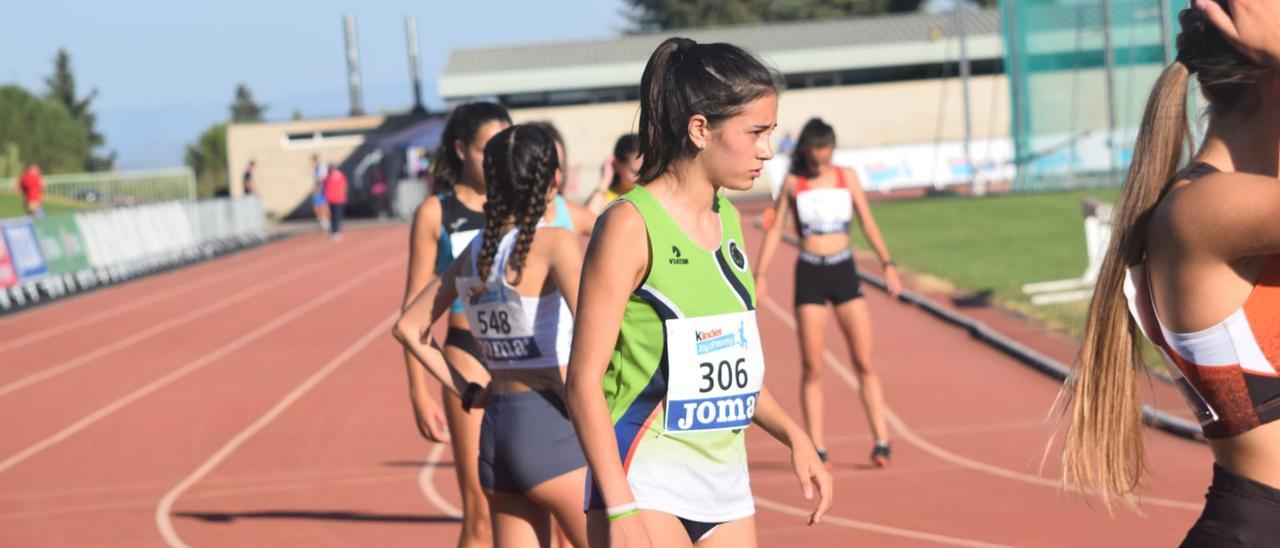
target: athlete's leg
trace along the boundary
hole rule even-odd
[[[854,369],[861,385],[860,396],[876,442],[889,442],[889,433],[886,423],[881,382],[872,365],[872,332],[869,310],[865,298],[856,298],[836,306],[837,321],[846,340]]]
[[[582,511],[583,492],[586,479],[586,468],[583,467],[545,481],[530,489],[526,495],[532,500],[551,513],[567,541],[563,544],[566,548],[571,545],[583,547],[587,546],[587,523],[586,516]]]
[[[547,546],[550,539],[550,518],[546,509],[522,495],[499,493],[488,493],[492,515],[493,534],[495,545],[502,548],[533,548]]]
[[[802,361],[801,396],[802,407],[806,430],[816,447],[820,449],[825,448],[824,421],[824,400],[821,380],[827,312],[826,305],[808,304],[801,304],[796,307],[796,314]]]
[[[478,476],[479,436],[484,412],[478,408],[468,412],[462,409],[460,399],[446,388],[442,388],[442,402],[449,425],[454,464],[463,505],[463,528],[458,546],[467,548],[492,546],[493,540],[489,507]],[[444,352],[446,359],[453,363],[459,363],[463,360],[476,361],[468,352],[451,345],[445,345]],[[480,367],[477,361],[474,366]]]
[[[720,524],[705,538],[694,545],[700,548],[755,548],[757,544],[757,533],[753,515],[752,516]]]

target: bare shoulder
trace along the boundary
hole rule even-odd
[[[633,238],[641,234],[647,237],[647,233],[643,217],[635,206],[627,200],[618,200],[601,212],[595,231],[596,237],[592,238],[593,243],[597,239]]]
[[[856,170],[848,167],[840,167],[841,170],[846,178],[845,180],[849,187],[854,188],[861,189],[861,181]]]
[[[1271,223],[1280,209],[1280,181],[1270,177],[1243,173],[1214,173],[1173,188],[1153,213],[1153,225],[1168,229],[1174,237],[1191,244],[1206,244],[1218,247],[1217,242],[1224,238],[1230,239],[1244,236],[1264,223]]]
[[[423,228],[439,224],[442,217],[442,206],[438,197],[432,194],[422,202],[415,211],[414,218],[414,224],[419,230]]]

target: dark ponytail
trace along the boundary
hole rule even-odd
[[[494,136],[485,147],[484,168],[487,198],[484,208],[486,222],[479,256],[477,260],[477,275],[481,282],[471,296],[473,303],[483,293],[492,269],[498,246],[508,226],[513,225],[518,231],[516,244],[507,264],[516,274],[513,285],[520,283],[526,258],[531,247],[538,223],[546,212],[547,203],[546,196],[559,165],[555,139],[544,128],[528,125],[516,125],[505,129]]]
[[[811,178],[817,176],[818,166],[811,164],[810,151],[834,146],[836,142],[834,129],[819,118],[814,117],[805,123],[791,156],[790,173],[799,177]]]
[[[497,121],[509,126],[512,122],[507,111],[503,106],[489,102],[475,102],[463,104],[455,108],[445,125],[439,145],[432,157],[430,172],[436,192],[451,190],[462,178],[463,165],[455,150],[455,144],[461,142],[465,146],[470,144],[481,127],[487,123]]]
[[[781,86],[776,75],[754,56],[738,47],[727,43],[699,44],[688,38],[672,37],[660,44],[651,55],[644,70],[641,81],[639,128],[639,148],[644,160],[639,174],[640,183],[647,183],[662,175],[677,161],[694,154],[695,149],[688,136],[688,121],[694,114],[702,114],[713,127],[742,112],[749,103],[766,95],[777,94]]]

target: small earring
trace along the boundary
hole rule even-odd
[[[705,150],[706,146],[706,144],[704,143],[700,143],[696,145],[699,150]]]

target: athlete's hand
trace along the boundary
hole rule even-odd
[[[888,292],[891,297],[896,298],[900,295],[902,287],[901,279],[900,278],[897,267],[893,265],[886,265],[884,269],[885,281]]]
[[[609,548],[650,548],[652,543],[640,515],[631,516],[609,523]]]
[[[1219,28],[1233,45],[1256,62],[1274,67],[1280,65],[1280,3],[1273,0],[1229,0],[1230,15],[1214,0],[1195,0],[1195,6],[1205,14],[1215,26]]]
[[[447,419],[441,406],[430,396],[420,397],[416,395],[413,399],[413,407],[417,426],[421,435],[429,441],[440,443],[447,443],[451,441]]]
[[[822,517],[829,509],[833,501],[833,479],[831,473],[825,468],[812,444],[806,437],[803,442],[793,443],[792,462],[796,474],[801,484],[801,488],[806,500],[812,500],[816,494],[819,498],[817,508],[810,516],[809,525],[819,524]]]
[[[606,157],[601,167],[601,179],[598,185],[598,189],[602,192],[608,189],[612,183],[614,176],[613,157],[611,155]]]

